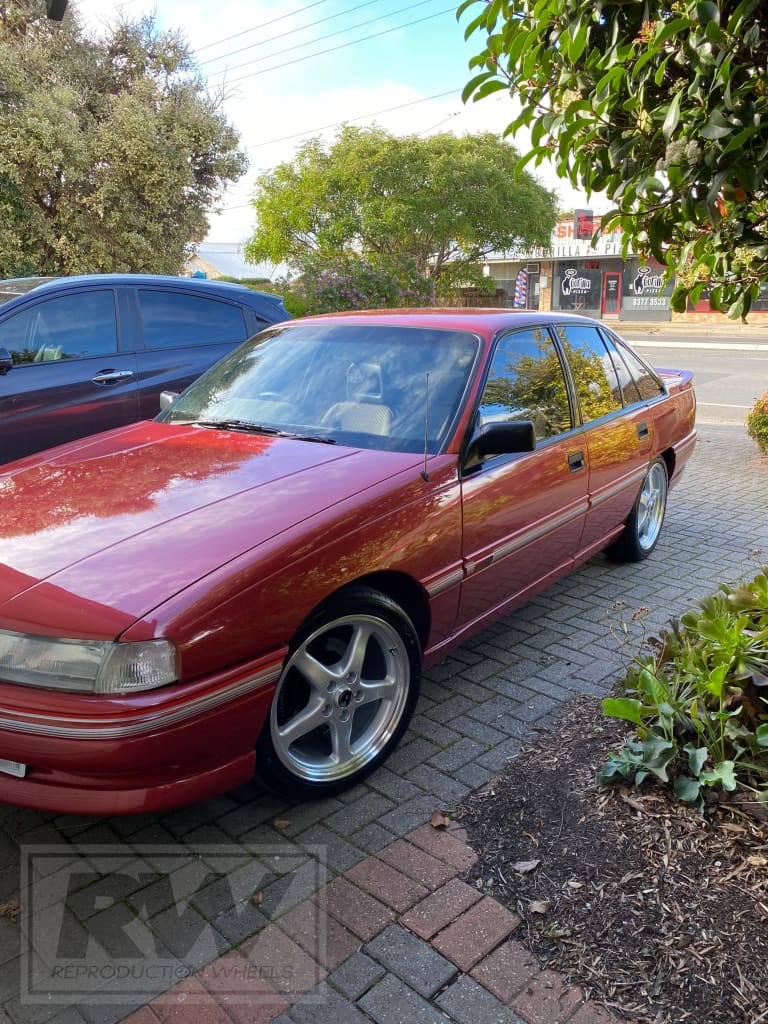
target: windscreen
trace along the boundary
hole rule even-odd
[[[438,453],[451,436],[477,355],[479,340],[469,332],[387,324],[336,323],[316,324],[290,323],[271,328],[251,339],[201,377],[158,418],[164,421],[214,425],[221,422],[261,425],[276,432],[359,447],[397,451]]]

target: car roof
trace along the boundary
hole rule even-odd
[[[138,274],[97,274],[56,277],[18,278],[0,282],[0,297],[7,295],[5,301],[11,301],[34,290],[37,295],[44,292],[58,292],[96,286],[116,286],[143,287],[159,286],[202,295],[215,295],[219,297],[233,299],[244,304],[263,307],[265,301],[282,309],[282,297],[268,292],[257,291],[239,283],[166,275]]]
[[[317,324],[346,323],[360,325],[389,325],[471,331],[487,336],[495,335],[498,331],[516,327],[539,326],[546,324],[569,323],[595,326],[599,321],[575,314],[494,308],[462,307],[458,308],[440,307],[436,308],[413,308],[343,312],[306,317],[291,324]]]

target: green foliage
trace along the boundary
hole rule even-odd
[[[121,24],[102,39],[89,39],[70,15],[60,24],[46,19],[44,0],[0,2],[0,256],[0,277],[120,271],[180,273],[190,244],[207,233],[207,213],[225,183],[239,178],[246,165],[235,135],[194,70],[186,44],[174,33],[159,33],[151,20]]]
[[[430,272],[440,289],[450,290],[476,280],[477,266],[488,252],[548,243],[557,216],[555,197],[526,173],[513,176],[520,155],[509,145],[490,133],[458,137],[445,133],[422,138],[416,135],[396,137],[379,128],[344,127],[328,148],[317,138],[303,144],[292,163],[284,163],[257,178],[254,202],[258,227],[246,250],[248,260],[284,263],[303,274],[314,259],[340,259],[355,253],[373,264],[385,258],[412,260],[423,273]]]
[[[721,0],[717,3],[692,0],[646,0],[642,3],[623,0],[464,0],[457,12],[474,14],[465,35],[483,34],[486,46],[469,64],[475,73],[463,93],[476,101],[500,89],[509,89],[521,110],[506,130],[531,129],[532,147],[521,165],[552,159],[560,175],[587,192],[605,192],[615,208],[603,221],[603,228],[622,227],[626,247],[652,254],[680,276],[672,300],[673,309],[683,310],[689,297],[695,302],[704,284],[711,282],[710,302],[733,317],[745,316],[768,274],[768,137],[768,25],[762,0]]]
[[[757,400],[746,418],[746,423],[748,434],[756,443],[763,454],[768,454],[768,391],[762,397]]]
[[[273,292],[272,283],[268,278],[242,278],[226,275],[222,275],[215,278],[215,280],[228,283],[240,284],[252,290],[259,291],[269,291]]]
[[[396,308],[429,306],[434,304],[433,282],[410,260],[379,259],[372,263],[358,257],[341,257],[325,259],[317,257],[305,262],[304,272],[300,279],[292,284],[292,296],[304,301],[302,315],[355,309]]]
[[[722,584],[717,593],[699,602],[699,609],[689,611],[652,643],[655,654],[639,659],[624,681],[625,696],[604,699],[603,713],[635,725],[637,737],[609,756],[598,777],[604,784],[624,779],[639,785],[650,774],[666,784],[671,781],[677,798],[704,810],[706,789],[733,791],[739,787],[756,793],[761,800],[768,801],[768,568],[764,568],[754,579],[735,588]]]

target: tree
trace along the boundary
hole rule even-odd
[[[151,20],[121,24],[100,41],[87,37],[69,11],[61,24],[47,19],[44,0],[0,0],[0,237],[0,277],[42,274],[125,271],[179,273],[192,243],[207,233],[207,213],[225,183],[239,177],[246,167],[235,132],[222,115],[219,100],[208,95],[193,68],[187,45],[175,34],[159,34]]]
[[[443,291],[451,283],[477,278],[483,258],[488,252],[548,243],[556,218],[556,198],[525,172],[516,181],[513,171],[520,155],[509,145],[490,133],[458,137],[445,133],[424,138],[414,135],[396,137],[377,127],[359,128],[346,126],[327,149],[319,139],[311,139],[299,149],[293,163],[284,163],[257,178],[254,202],[258,226],[246,252],[252,261],[284,262],[300,272],[308,260],[343,258],[355,253],[373,263],[380,259],[414,261]]]
[[[484,33],[486,47],[469,63],[477,72],[463,93],[477,100],[504,88],[521,104],[506,133],[530,127],[532,145],[522,164],[552,158],[560,175],[589,192],[605,192],[615,207],[603,221],[603,228],[622,227],[627,245],[654,256],[678,274],[671,305],[680,311],[711,282],[711,301],[735,317],[746,313],[768,275],[768,77],[768,29],[761,0],[636,0],[489,0],[482,3],[465,34]],[[457,15],[474,8],[479,0],[464,0]]]

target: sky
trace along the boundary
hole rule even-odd
[[[458,135],[480,131],[502,132],[514,114],[510,94],[501,92],[476,103],[462,104],[460,92],[472,75],[467,62],[483,47],[480,35],[464,41],[464,28],[473,16],[471,8],[458,23],[455,15],[457,0],[290,0],[71,0],[86,28],[98,34],[120,15],[132,20],[152,13],[162,29],[178,29],[187,38],[212,93],[222,97],[222,110],[238,132],[250,162],[248,172],[221,197],[219,213],[211,213],[208,242],[243,242],[254,232],[255,220],[249,202],[257,174],[292,160],[298,146],[315,135],[331,142],[342,124],[377,125],[394,134],[429,134],[446,130]],[[547,167],[527,169],[556,194],[564,211],[589,204]],[[519,136],[511,141],[524,153],[527,139]]]

